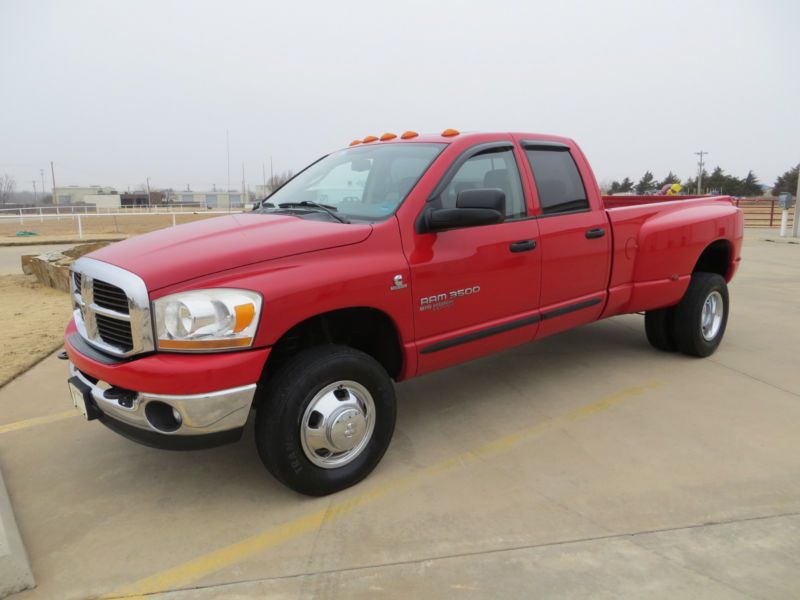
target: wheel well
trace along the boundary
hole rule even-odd
[[[730,243],[726,240],[717,240],[704,249],[697,261],[697,262],[692,272],[703,272],[716,273],[726,278],[730,267]]]
[[[282,336],[274,346],[266,365],[262,377],[266,377],[290,357],[307,348],[325,344],[339,344],[348,346],[366,353],[376,359],[394,380],[398,377],[402,368],[402,354],[400,340],[393,322],[385,313],[376,309],[365,307],[358,307],[338,310],[314,316],[294,326]]]

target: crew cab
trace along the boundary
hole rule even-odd
[[[355,484],[371,472],[389,446],[396,414],[394,383],[616,315],[644,312],[647,338],[655,348],[702,357],[716,351],[727,325],[729,298],[727,285],[739,265],[744,217],[729,197],[603,197],[585,155],[572,139],[529,133],[473,133],[446,130],[438,135],[369,136],[319,159],[274,192],[252,212],[213,218],[137,236],[96,251],[74,262],[71,279],[74,313],[65,334],[72,402],[84,415],[131,439],[156,447],[183,449],[208,447],[239,440],[253,410],[256,447],[265,466],[279,481],[304,494],[325,495]]]

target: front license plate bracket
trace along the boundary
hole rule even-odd
[[[74,405],[78,411],[85,416],[87,420],[92,420],[97,419],[99,415],[99,411],[96,406],[92,397],[91,388],[84,383],[79,377],[73,376],[68,379],[68,383],[70,391],[70,395]]]

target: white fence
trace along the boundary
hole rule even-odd
[[[83,239],[83,220],[101,217],[163,216],[172,216],[172,226],[176,226],[176,216],[181,215],[220,215],[244,212],[245,208],[241,208],[225,210],[211,210],[194,208],[190,210],[152,210],[157,209],[170,208],[164,204],[162,206],[138,207],[114,209],[118,212],[109,212],[93,210],[97,207],[33,207],[29,209],[22,208],[16,209],[0,209],[0,223],[15,221],[21,224],[56,220],[69,219],[74,221],[79,239]],[[78,211],[62,212],[59,208],[63,209],[70,208],[82,209],[87,208],[85,212]],[[139,208],[149,208],[149,211],[135,210]],[[49,209],[55,212],[45,212]]]
[[[224,209],[200,203],[178,203],[176,204],[159,204],[113,207],[100,207],[93,205],[56,205],[4,208],[0,208],[0,217],[8,215],[17,216],[35,215],[36,216],[52,214],[59,215],[90,214],[130,213],[135,214],[206,211],[241,212],[250,209],[254,203],[248,203],[242,206],[237,206]]]

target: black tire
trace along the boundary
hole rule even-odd
[[[667,352],[673,352],[677,350],[673,332],[674,307],[669,307],[650,311],[647,311],[645,315],[645,329],[648,342],[656,349]]]
[[[673,324],[673,333],[677,349],[687,355],[699,357],[707,357],[714,353],[719,345],[724,335],[727,323],[729,307],[729,296],[726,281],[720,274],[697,272],[692,275],[690,284],[684,296],[675,308]],[[722,310],[721,321],[717,330],[712,339],[706,339],[703,334],[702,321],[702,312],[707,299],[716,292],[722,301]]]
[[[258,407],[255,428],[256,445],[263,464],[278,480],[297,492],[312,496],[322,496],[336,492],[358,483],[374,469],[387,449],[393,433],[396,416],[396,402],[393,384],[385,369],[369,355],[345,346],[328,345],[306,349],[290,359],[272,375],[263,390],[264,395]],[[337,468],[326,468],[315,465],[306,455],[301,438],[301,423],[307,408],[319,391],[339,381],[353,381],[364,387],[370,393],[374,406],[374,429],[366,444],[352,461]]]

